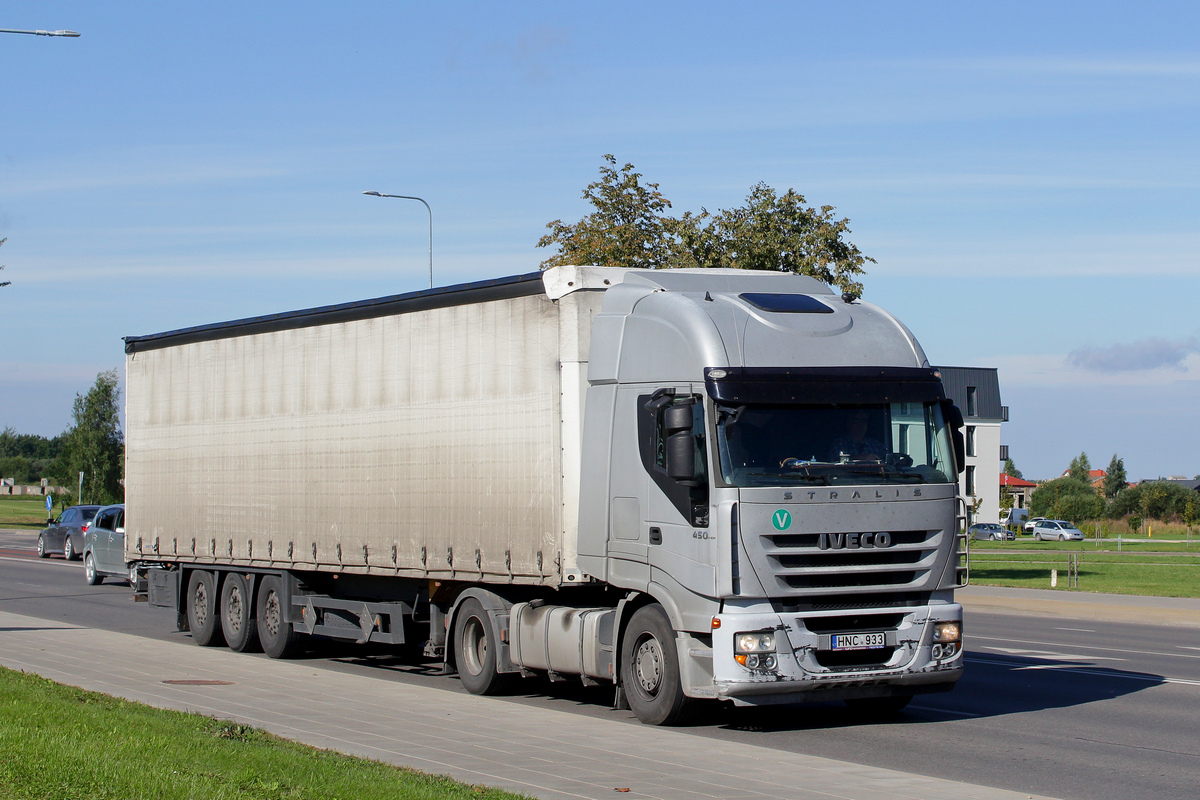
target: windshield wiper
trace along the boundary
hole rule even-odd
[[[826,476],[818,474],[812,474],[788,472],[771,472],[769,473],[759,472],[757,473],[748,473],[746,477],[766,477],[776,479],[782,479],[788,481],[815,483],[819,485],[830,485]]]
[[[877,476],[882,478],[899,480],[903,482],[920,483],[926,482],[922,475],[914,473],[901,472],[882,470],[847,470],[851,474]]]

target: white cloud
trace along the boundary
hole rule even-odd
[[[988,360],[990,365],[998,368],[1001,387],[1063,387],[1079,389],[1091,386],[1141,386],[1150,387],[1192,382],[1200,389],[1200,352],[1193,351],[1176,361],[1161,362],[1152,366],[1149,360],[1142,361],[1143,367],[1136,369],[1111,369],[1113,365],[1127,363],[1117,347],[1101,353],[1099,364],[1106,364],[1110,369],[1102,370],[1092,365],[1082,366],[1073,362],[1070,355],[1054,354],[1017,354],[993,357]],[[1115,352],[1116,356],[1109,362],[1103,360],[1104,352],[1111,356]]]
[[[1127,344],[1118,344],[1107,347],[1088,346],[1074,350],[1067,355],[1067,362],[1076,367],[1089,371],[1107,374],[1139,372],[1148,372],[1163,369],[1179,372],[1187,371],[1183,361],[1190,356],[1200,352],[1200,341],[1195,336],[1180,340],[1172,341],[1160,338],[1146,338]]]

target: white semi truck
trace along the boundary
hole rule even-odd
[[[881,710],[901,708],[914,694],[949,690],[962,674],[962,615],[952,591],[966,582],[964,506],[955,489],[963,460],[960,416],[910,331],[886,312],[807,277],[771,272],[557,267],[544,272],[125,339],[127,362],[126,559],[145,575],[151,604],[172,607],[197,644],[288,657],[313,636],[422,646],[473,693],[492,694],[518,675],[616,685],[615,698],[648,724],[676,723],[702,698],[751,705],[834,699]]]

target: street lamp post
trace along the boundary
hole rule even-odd
[[[77,38],[81,35],[77,32],[66,30],[47,31],[45,30],[28,30],[6,29],[0,29],[0,33],[25,34],[43,36],[60,37]]]
[[[429,220],[429,287],[433,289],[433,258],[432,243],[433,239],[432,228],[432,213],[429,204],[423,199],[419,197],[388,194],[381,193],[376,191],[363,191],[364,195],[388,198],[407,199],[419,201],[426,207]]]

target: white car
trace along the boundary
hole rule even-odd
[[[1045,518],[1038,517],[1034,517],[1025,522],[1023,526],[1023,529],[1026,534],[1032,534],[1037,523],[1045,521]]]
[[[1038,541],[1045,541],[1049,540],[1066,541],[1071,540],[1080,541],[1084,540],[1084,534],[1069,521],[1041,519],[1036,521],[1033,531],[1033,538]]]

